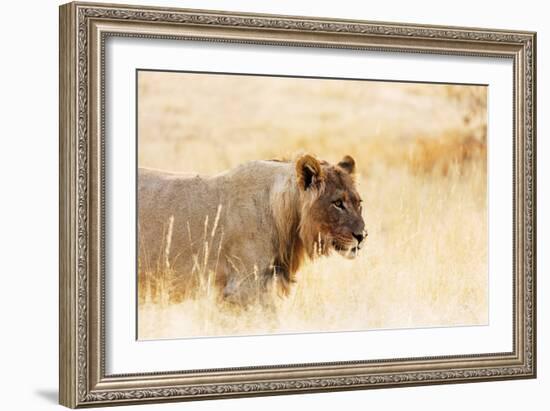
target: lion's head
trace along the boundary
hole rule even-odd
[[[302,205],[299,234],[307,254],[311,257],[318,255],[328,255],[333,249],[346,258],[355,258],[364,245],[367,234],[362,214],[362,201],[356,189],[354,176],[355,172],[355,160],[347,154],[338,164],[332,165],[307,154],[297,159],[296,164],[296,180],[302,199]]]

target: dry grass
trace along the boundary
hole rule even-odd
[[[486,324],[488,317],[486,162],[486,91],[484,87],[328,81],[156,73],[139,73],[139,165],[175,171],[195,171],[212,174],[252,159],[278,158],[306,151],[332,162],[339,160],[344,154],[352,154],[357,161],[360,173],[358,186],[365,203],[365,218],[369,232],[368,243],[364,254],[351,262],[335,255],[306,265],[297,275],[297,283],[287,298],[275,297],[277,310],[269,313],[258,305],[243,310],[219,303],[209,273],[202,270],[198,256],[193,275],[197,278],[197,295],[186,299],[172,282],[174,276],[168,261],[160,262],[154,272],[139,272],[139,337],[143,339],[222,335]],[[186,227],[171,227],[158,243],[170,253],[169,231]]]

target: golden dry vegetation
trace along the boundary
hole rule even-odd
[[[185,172],[217,173],[249,160],[292,157],[301,152],[309,152],[334,164],[347,153],[355,157],[359,171],[358,186],[364,202],[364,216],[370,236],[362,256],[350,261],[335,255],[309,263],[297,274],[297,281],[288,297],[275,297],[276,310],[268,313],[258,305],[242,309],[218,304],[208,281],[209,273],[198,273],[204,277],[197,298],[184,300],[171,285],[171,271],[139,272],[138,336],[142,339],[221,335],[256,334],[486,324],[488,319],[486,148],[486,87],[376,82],[139,72],[138,166]]]

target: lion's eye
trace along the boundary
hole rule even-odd
[[[342,200],[337,200],[332,203],[338,208],[343,210],[344,208],[345,210],[344,204]]]

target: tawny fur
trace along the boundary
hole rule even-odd
[[[322,244],[318,221],[310,212],[311,206],[325,191],[324,177],[328,164],[306,155],[293,162],[255,161],[244,164],[226,172],[211,177],[188,174],[175,174],[140,168],[138,177],[139,253],[141,270],[154,273],[162,270],[167,262],[176,275],[176,286],[191,293],[201,281],[200,273],[211,273],[214,277],[213,283],[223,298],[246,305],[260,293],[264,293],[275,283],[281,294],[286,294],[305,258],[328,253],[328,248]],[[169,220],[173,220],[168,261],[166,246]],[[304,169],[309,173],[312,189],[304,190]]]

